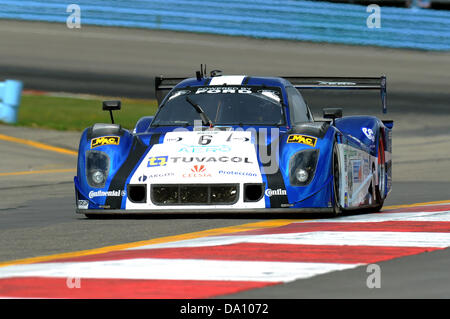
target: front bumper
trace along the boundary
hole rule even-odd
[[[105,215],[153,215],[151,214],[166,215],[191,214],[191,215],[212,214],[285,214],[292,214],[323,213],[332,213],[334,212],[333,208],[250,208],[244,209],[240,208],[232,209],[228,208],[224,209],[213,208],[215,209],[165,209],[137,210],[129,209],[131,210],[115,209],[76,209],[76,213],[80,214]]]

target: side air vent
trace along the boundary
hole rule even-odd
[[[129,184],[127,188],[127,192],[129,200],[134,203],[146,203],[147,199],[147,189],[145,184]]]

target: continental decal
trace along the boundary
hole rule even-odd
[[[317,140],[317,138],[309,136],[303,135],[293,134],[295,135],[289,135],[288,140],[287,138],[287,143],[299,143],[311,146],[311,147],[315,147]]]
[[[91,149],[99,146],[108,145],[119,145],[120,139],[120,137],[116,136],[105,136],[101,137],[95,138],[91,140]]]

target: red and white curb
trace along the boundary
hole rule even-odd
[[[0,267],[0,296],[4,298],[206,298],[308,278],[334,271],[343,270],[391,259],[450,247],[450,203],[443,204],[401,208],[373,214],[347,216],[336,218],[295,222],[279,227],[256,229],[218,236],[211,236],[143,246],[90,255],[29,264],[22,264]]]

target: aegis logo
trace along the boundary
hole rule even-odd
[[[285,189],[280,189],[280,188],[276,190],[268,189],[265,190],[265,194],[267,197],[276,196],[282,196],[287,194]]]
[[[211,177],[211,174],[206,172],[206,169],[204,165],[194,165],[191,169],[191,173],[186,173],[182,175],[184,178],[199,177]]]

